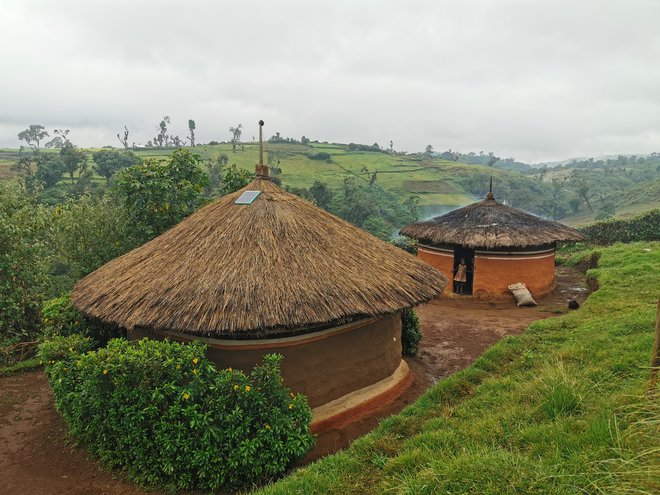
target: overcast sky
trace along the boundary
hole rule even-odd
[[[265,133],[332,141],[388,144],[391,139],[396,150],[421,151],[429,143],[437,150],[487,151],[529,162],[618,153],[648,153],[660,150],[660,0],[554,0],[238,1],[95,0],[61,1],[3,0],[0,16],[0,146],[18,147],[17,133],[31,124],[69,128],[72,142],[85,146],[120,145],[115,135],[127,124],[131,140],[141,144],[154,137],[159,120],[170,115],[174,133],[185,136],[189,117],[196,121],[198,142],[229,139],[228,127],[242,122],[246,139],[257,133],[257,120],[265,119]]]

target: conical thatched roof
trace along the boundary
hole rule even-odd
[[[479,247],[490,248],[535,246],[560,241],[570,241],[583,240],[584,236],[576,230],[554,221],[546,220],[512,207],[497,203],[489,192],[487,199],[455,210],[427,221],[416,222],[401,230],[401,234],[432,244],[453,244],[474,248]]]
[[[242,190],[219,199],[203,208],[154,240],[108,263],[79,281],[72,294],[73,303],[83,312],[127,328],[139,326],[209,336],[253,336],[331,323],[339,323],[362,317],[389,313],[427,301],[439,295],[446,284],[446,277],[402,250],[388,244],[300,198],[283,191],[266,178],[257,178]],[[262,191],[251,205],[235,204],[235,200],[246,190]]]

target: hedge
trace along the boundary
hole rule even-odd
[[[66,421],[73,436],[109,467],[120,468],[131,478],[145,485],[181,489],[216,490],[220,488],[237,488],[267,481],[281,474],[312,447],[314,440],[309,428],[312,415],[305,396],[293,394],[283,385],[279,370],[281,355],[266,355],[262,365],[256,367],[250,375],[231,369],[218,370],[205,358],[206,347],[201,343],[183,344],[145,339],[136,343],[121,339],[111,340],[105,348],[90,352],[91,340],[76,335],[69,337],[56,337],[40,345],[40,354],[54,392],[56,407]]]
[[[660,209],[655,209],[628,220],[618,219],[612,219],[591,224],[581,228],[579,230],[588,237],[588,240],[597,244],[608,245],[618,242],[627,243],[641,241],[655,241],[660,240]]]

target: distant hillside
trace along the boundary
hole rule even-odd
[[[602,206],[606,205],[612,216],[638,212],[657,206],[660,174],[660,157],[620,157],[614,160],[573,162],[550,169],[540,169],[509,159],[497,160],[492,168],[487,166],[490,155],[449,153],[435,154],[401,154],[380,149],[374,146],[320,143],[270,142],[265,144],[266,156],[273,169],[280,169],[279,177],[283,185],[296,190],[305,190],[319,180],[334,189],[341,188],[345,178],[351,176],[367,183],[373,182],[403,199],[412,195],[418,198],[420,217],[437,215],[484,197],[492,174],[495,198],[508,204],[545,217],[562,219],[573,224],[588,222],[598,215]],[[258,159],[258,145],[250,142],[238,146],[235,153],[229,143],[198,146],[194,149],[203,159],[214,161],[225,154],[229,164],[252,171]],[[18,150],[0,149],[0,179],[14,176],[12,166],[18,159]],[[165,158],[175,149],[139,148],[134,150],[141,158]],[[66,181],[62,180],[50,196],[56,200],[67,195]],[[106,182],[101,176],[94,176],[93,180],[100,188]],[[97,149],[88,149],[88,166],[94,166],[90,155]],[[586,201],[579,194],[580,187],[587,187]],[[45,150],[41,153],[54,153],[58,150]]]

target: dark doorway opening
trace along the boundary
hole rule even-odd
[[[454,268],[453,272],[454,276],[453,287],[453,292],[457,294],[468,295],[472,295],[473,289],[474,265],[474,259],[475,253],[474,249],[459,247],[454,247]],[[462,260],[465,265],[464,271],[465,273],[465,281],[455,280],[460,277],[460,265]]]

